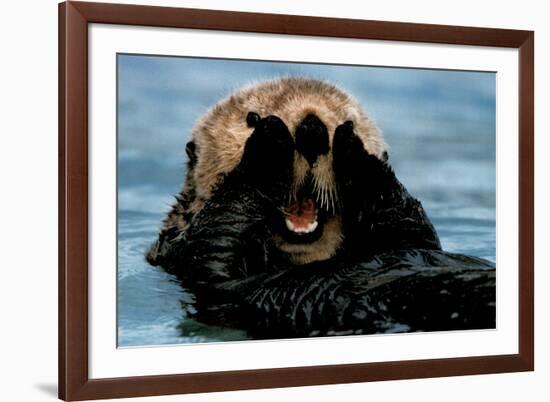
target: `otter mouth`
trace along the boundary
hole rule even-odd
[[[290,243],[310,243],[316,241],[322,236],[325,222],[327,217],[328,211],[321,207],[318,202],[316,194],[313,192],[310,185],[305,185],[289,202],[282,210],[282,214],[280,228],[280,233],[284,240]]]
[[[288,230],[296,234],[309,234],[315,231],[318,226],[318,216],[316,202],[311,197],[295,202],[286,209],[285,219],[285,223]]]

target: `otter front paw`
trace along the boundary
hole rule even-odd
[[[237,169],[248,183],[259,189],[273,193],[281,186],[286,186],[290,182],[292,173],[294,153],[294,141],[285,123],[280,118],[271,115],[261,119],[256,113],[250,112],[247,117],[248,125],[254,127],[254,131],[246,142],[242,159]]]
[[[352,121],[348,121],[337,127],[333,142],[333,166],[338,187],[339,197],[342,201],[342,212],[343,222],[348,231],[355,231],[362,222],[375,206],[377,200],[384,192],[383,187],[389,184],[387,179],[391,174],[391,170],[386,163],[368,152],[364,147],[362,140],[355,134]]]
[[[349,250],[356,246],[360,249],[365,247],[365,243],[369,244],[370,252],[375,250],[371,247],[375,239],[371,238],[376,228],[379,214],[388,208],[393,199],[392,194],[401,193],[402,188],[388,164],[366,150],[362,141],[354,132],[352,121],[348,121],[337,127],[333,142],[333,165],[342,207],[342,218],[344,229],[344,234]]]
[[[352,121],[347,121],[336,128],[333,143],[333,166],[337,182],[341,188],[348,189],[356,184],[361,188],[369,179],[369,192],[373,192],[373,179],[388,170],[389,168],[385,161],[387,160],[387,152],[382,160],[371,154],[365,149],[362,141],[354,132],[354,127]]]
[[[420,202],[410,195],[397,178],[385,158],[380,159],[366,150],[361,140],[353,131],[353,124],[347,121],[336,129],[333,144],[333,165],[337,182],[339,186],[339,196],[342,201],[342,217],[345,237],[350,249],[367,250],[369,255],[392,250],[415,248],[440,249],[439,239]]]
[[[292,138],[285,124],[277,116],[269,116],[262,119],[256,114],[248,114],[247,123],[255,128],[245,145],[243,156],[238,166],[224,177],[214,190],[212,195],[192,221],[185,233],[185,238],[174,247],[176,256],[173,260],[178,266],[172,270],[187,281],[188,285],[196,288],[199,284],[209,289],[212,284],[237,279],[241,279],[258,272],[271,269],[270,264],[272,247],[268,221],[279,215],[277,209],[281,205],[280,198],[288,194],[288,187],[291,179],[294,145]]]

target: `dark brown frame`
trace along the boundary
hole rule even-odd
[[[527,31],[372,21],[144,6],[97,3],[67,2],[59,5],[59,398],[66,400],[76,400],[283,387],[507,372],[534,371],[534,274],[533,269],[534,247],[534,32]],[[89,379],[88,373],[88,28],[89,23],[98,23],[284,34],[505,47],[519,49],[519,262],[519,354],[507,355],[302,367],[101,379]]]

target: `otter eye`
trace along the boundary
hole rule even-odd
[[[246,120],[248,127],[256,127],[260,120],[261,120],[260,115],[254,112],[249,112],[247,115]]]

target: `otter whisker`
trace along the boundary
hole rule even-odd
[[[316,190],[317,198],[322,208],[324,208],[328,211],[335,211],[335,193],[333,189],[326,186],[320,186],[318,185]]]
[[[294,190],[291,188],[289,188],[288,196],[287,200],[288,204],[290,204],[295,200],[296,196],[295,190]]]
[[[287,211],[286,210],[286,209],[282,207],[278,207],[280,208],[276,208],[285,216],[291,216],[291,214]]]
[[[330,195],[329,190],[324,182],[322,184],[318,181],[319,184],[318,184],[322,194],[322,198],[323,202],[322,203],[322,207],[328,210],[329,206],[329,201]]]
[[[312,191],[315,195],[316,201],[322,204],[322,198],[320,195],[320,191],[316,177],[313,177],[313,181],[312,186],[313,184],[313,189]]]
[[[328,196],[329,204],[327,205],[327,209],[331,211],[333,210],[333,196],[332,189],[328,189]]]
[[[317,185],[317,190],[321,197],[321,208],[324,208],[326,198],[326,194],[325,193],[324,188],[321,187],[317,181],[315,181],[316,187]]]

